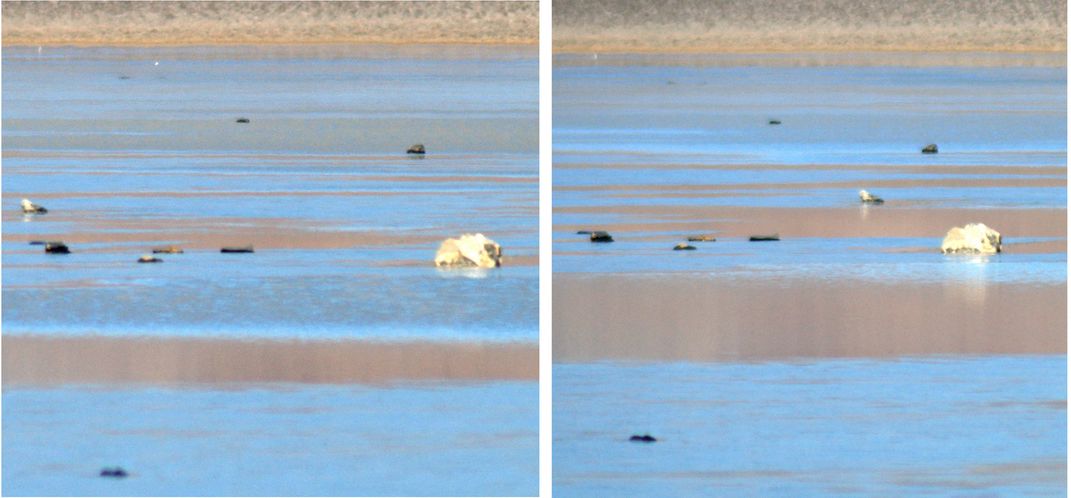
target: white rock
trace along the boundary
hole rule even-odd
[[[46,213],[48,210],[44,208],[31,202],[29,199],[23,198],[21,201],[21,206],[23,213]]]
[[[1001,252],[1001,234],[981,223],[972,223],[962,227],[954,227],[948,231],[941,245],[941,251],[946,254],[955,253],[974,253],[991,254]]]
[[[435,257],[435,266],[475,266],[483,268],[493,268],[501,265],[501,249],[500,245],[480,234],[465,234],[460,237],[446,239],[441,245]]]
[[[883,204],[884,200],[871,194],[865,190],[860,190],[859,193],[860,202],[864,203]]]

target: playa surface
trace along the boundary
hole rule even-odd
[[[1066,483],[1066,175],[1066,77],[1062,59],[1035,54],[813,53],[799,55],[557,55],[555,72],[554,223],[555,495],[687,495],[716,488],[732,495],[900,495],[933,492],[1052,493]],[[988,256],[947,256],[938,251],[946,230],[979,221],[1003,233],[1004,252]],[[691,242],[695,251],[672,251],[673,246],[695,235],[713,235],[716,242]],[[596,244],[577,231],[609,230],[615,242]],[[857,196],[862,188],[886,199],[883,205],[862,205]],[[660,440],[650,445],[628,443],[628,436],[648,432]],[[749,242],[750,236],[779,234],[778,242]],[[938,143],[939,154],[920,154],[927,143]]]
[[[521,45],[236,45],[129,47],[10,47],[8,16],[28,9],[77,8],[69,4],[5,5],[3,143],[4,492],[11,494],[48,495],[532,495],[538,492],[538,270],[537,61],[535,48]],[[442,270],[431,263],[442,239],[481,231],[502,245],[506,256],[498,270]],[[160,264],[137,264],[139,256],[166,244],[183,247],[183,254],[159,254]],[[50,209],[46,215],[23,215],[17,206],[24,196]],[[37,240],[63,240],[72,254],[46,255]],[[120,481],[98,478],[100,468],[121,464],[131,475]],[[251,245],[253,254],[221,254],[220,247]],[[405,154],[415,142],[427,146],[424,157]]]

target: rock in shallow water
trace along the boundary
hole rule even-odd
[[[484,268],[493,268],[501,266],[502,251],[500,245],[481,234],[464,234],[458,238],[448,238],[440,245],[434,260],[435,265],[440,267],[473,266]]]
[[[961,227],[954,227],[947,232],[941,246],[941,252],[945,254],[959,253],[982,254],[994,254],[1002,251],[1002,237],[1000,233],[981,223],[972,223]]]

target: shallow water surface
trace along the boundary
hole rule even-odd
[[[433,382],[379,387],[280,384],[174,388],[82,386],[47,389],[30,388],[4,389],[3,456],[4,492],[8,495],[164,496],[469,495],[511,496],[538,494],[538,388],[535,382],[444,383]],[[131,475],[124,479],[100,478],[100,469],[119,465]]]
[[[536,52],[524,47],[309,47],[50,48],[43,51],[15,48],[4,52],[3,308],[5,332],[86,334],[511,341],[535,342],[538,330]],[[430,263],[442,239],[480,231],[504,246],[505,267],[492,271],[440,271]],[[133,261],[156,245],[183,245],[186,254],[161,256],[163,264],[139,265]],[[31,240],[64,240],[72,248],[69,256],[45,255]],[[23,196],[51,209],[47,215],[23,216],[16,207]],[[254,255],[218,254],[220,246],[254,244]],[[429,152],[423,157],[404,154],[407,146],[423,142]]]
[[[554,496],[859,496],[954,495],[1047,496],[1063,494],[1066,482],[1066,355],[1049,356],[916,357],[887,360],[849,359],[735,363],[613,363],[557,364],[554,370]],[[659,440],[652,444],[630,443],[630,435],[649,433]]]

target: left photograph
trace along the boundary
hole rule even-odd
[[[531,496],[539,494],[538,2],[2,2],[2,488],[5,495],[218,496]]]

